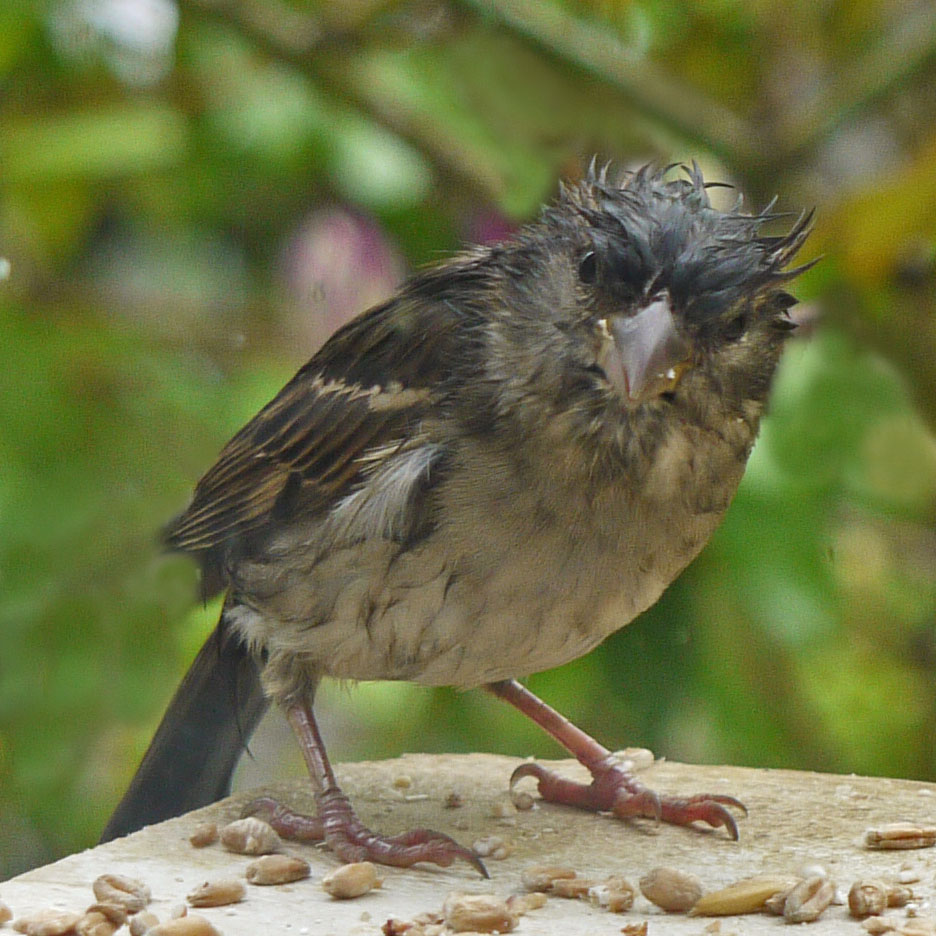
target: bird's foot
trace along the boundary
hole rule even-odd
[[[522,777],[533,776],[537,781],[540,795],[548,801],[595,811],[609,811],[619,818],[644,817],[684,826],[699,820],[714,828],[724,827],[732,839],[737,840],[739,836],[737,822],[728,807],[737,809],[746,814],[746,807],[734,797],[717,794],[701,794],[685,798],[660,795],[639,783],[628,770],[613,758],[608,758],[589,767],[593,779],[590,784],[579,783],[562,777],[553,771],[534,763],[525,763],[515,770],[510,779],[511,789]]]
[[[317,816],[312,816],[294,811],[271,797],[263,796],[250,801],[241,811],[241,818],[256,817],[268,823],[281,837],[292,841],[305,842],[316,842],[325,840],[325,833],[322,820]]]
[[[447,835],[427,829],[416,829],[393,836],[385,836],[373,832],[360,821],[346,796],[336,787],[316,795],[318,816],[310,816],[295,812],[269,797],[261,797],[249,803],[244,812],[267,821],[283,838],[302,841],[324,841],[339,858],[347,862],[371,861],[385,865],[408,867],[419,862],[431,862],[446,868],[459,858],[468,861],[486,878],[490,876],[480,858],[471,850],[461,845]]]

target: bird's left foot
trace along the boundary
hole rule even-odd
[[[646,817],[677,825],[685,826],[697,821],[703,822],[714,828],[724,827],[731,838],[738,841],[739,833],[736,820],[729,807],[739,810],[746,816],[746,807],[734,797],[718,794],[701,794],[685,798],[660,795],[639,783],[630,772],[611,756],[589,767],[593,780],[589,785],[564,778],[555,772],[535,763],[525,763],[515,770],[510,779],[511,789],[522,778],[530,776],[537,780],[540,795],[548,801],[595,811],[608,811],[621,818]]]

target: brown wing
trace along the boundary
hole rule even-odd
[[[334,502],[360,479],[366,453],[382,445],[408,438],[415,430],[433,399],[438,396],[456,359],[464,364],[477,314],[473,306],[457,300],[473,293],[465,279],[477,287],[478,256],[457,261],[412,280],[397,298],[358,317],[334,335],[270,403],[224,447],[217,462],[198,483],[191,505],[166,529],[165,540],[172,549],[203,553],[213,552],[262,529],[273,516],[294,510],[313,511]]]

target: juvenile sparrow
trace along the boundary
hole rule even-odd
[[[167,528],[167,544],[198,558],[209,590],[226,590],[222,618],[174,698],[137,774],[104,833],[105,840],[224,796],[241,747],[271,699],[280,705],[295,731],[312,778],[318,816],[306,818],[267,800],[254,806],[284,834],[324,839],[343,860],[370,860],[396,865],[466,859],[486,874],[474,852],[429,829],[385,837],[364,827],[336,783],[311,707],[320,678],[409,680],[426,685],[486,688],[535,720],[592,772],[591,785],[572,783],[531,762],[516,769],[512,781],[532,774],[546,800],[683,824],[701,821],[737,837],[734,797],[704,794],[686,799],[658,795],[638,783],[603,747],[525,689],[516,678],[578,658],[652,604],[706,543],[731,501],[751,450],[781,349],[793,326],[786,312],[795,301],[782,287],[806,267],[787,268],[809,233],[810,215],[803,215],[784,236],[767,236],[762,226],[777,215],[715,210],[697,166],[677,177],[648,166],[617,181],[593,168],[584,181],[566,186],[538,220],[505,243],[471,250],[412,277],[392,299],[346,324],[230,442],[197,486],[191,506]]]

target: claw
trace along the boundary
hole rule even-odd
[[[241,816],[253,815],[269,823],[282,838],[297,841],[326,841],[330,849],[344,861],[370,861],[404,868],[423,861],[446,867],[458,859],[466,860],[485,878],[491,877],[480,857],[445,834],[426,829],[414,829],[391,837],[374,833],[361,823],[344,794],[334,788],[316,797],[318,816],[310,816],[296,812],[269,797],[259,797],[246,805]]]
[[[609,811],[619,818],[643,817],[672,824],[685,826],[697,821],[706,823],[713,828],[724,828],[732,840],[740,839],[737,822],[729,807],[740,810],[743,815],[748,814],[745,805],[734,797],[720,794],[703,794],[685,798],[663,796],[637,782],[630,773],[616,764],[604,762],[591,768],[593,779],[589,785],[566,779],[537,763],[525,763],[516,768],[510,778],[510,789],[524,776],[536,779],[540,795],[547,801],[598,811]]]

